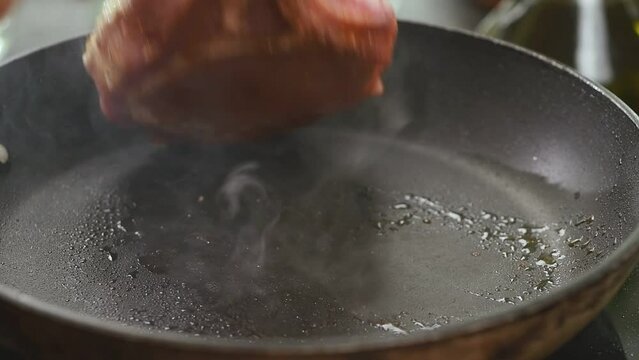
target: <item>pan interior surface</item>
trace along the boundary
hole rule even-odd
[[[524,306],[538,297],[547,296],[592,270],[625,240],[636,224],[637,127],[608,98],[577,78],[529,56],[484,41],[440,30],[403,24],[395,66],[387,76],[387,95],[309,128],[258,143],[210,146],[151,144],[143,134],[110,126],[101,118],[94,92],[79,63],[80,42],[70,42],[7,65],[0,73],[2,108],[0,139],[11,155],[11,163],[0,168],[0,281],[42,301],[96,317],[160,332],[174,332],[255,342],[268,341],[314,343],[336,338],[402,336],[409,333],[432,332]],[[468,53],[477,55],[473,66],[462,61]]]
[[[48,181],[15,210],[2,237],[3,280],[33,279],[13,284],[46,300],[107,319],[164,330],[238,338],[322,338],[343,335],[380,335],[425,331],[491,314],[496,310],[520,305],[569,281],[592,261],[610,251],[583,239],[596,228],[590,214],[579,213],[574,193],[547,184],[543,179],[495,165],[478,158],[456,155],[452,150],[410,146],[385,139],[317,130],[274,143],[231,149],[134,145],[91,159]]]

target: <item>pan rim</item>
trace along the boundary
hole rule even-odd
[[[599,282],[604,278],[639,258],[639,224],[637,224],[631,234],[607,257],[588,271],[551,293],[534,299],[523,305],[496,312],[482,318],[458,324],[453,324],[434,332],[423,332],[385,339],[374,339],[363,337],[339,337],[293,344],[281,343],[271,340],[257,341],[221,339],[210,337],[199,337],[175,333],[155,333],[148,330],[76,312],[38,299],[6,284],[0,284],[0,299],[20,309],[51,320],[129,342],[141,342],[157,344],[163,347],[239,355],[301,356],[346,354],[357,352],[395,350],[417,346],[421,346],[466,336],[493,329],[525,319],[552,307],[563,300]],[[513,44],[481,35],[470,31],[441,26],[419,24],[408,21],[400,21],[405,24],[413,24],[473,38],[533,58],[560,73],[570,75],[600,94],[620,110],[639,128],[639,116],[614,94],[568,67],[547,57]],[[38,51],[71,41],[78,41],[77,38],[38,49],[2,63],[6,64]]]

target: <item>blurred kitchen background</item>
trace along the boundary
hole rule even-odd
[[[639,0],[503,0],[497,9],[488,14],[498,0],[391,0],[396,8],[400,19],[474,31],[514,42],[550,56],[579,70],[582,74],[607,86],[638,111],[639,104]],[[86,34],[90,31],[102,5],[102,0],[20,0],[0,26],[0,55],[6,61],[39,48]],[[571,358],[591,358],[606,359],[611,358],[604,348],[590,349],[611,336],[620,338],[627,359],[639,357],[639,270],[633,275],[617,298],[607,309],[603,322],[612,324],[614,329],[594,324],[582,335],[580,340],[562,351],[572,354]],[[574,353],[578,347],[582,352]]]
[[[44,46],[87,33],[93,26],[95,17],[101,9],[103,0],[18,0],[17,4],[10,13],[9,20],[3,32],[2,49],[5,57],[13,57],[36,48]],[[485,14],[485,8],[477,6],[468,6],[469,0],[392,0],[393,4],[398,8],[400,17],[407,20],[457,27],[468,29],[473,29]]]

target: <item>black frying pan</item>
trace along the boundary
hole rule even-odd
[[[608,93],[563,68],[531,54],[473,36],[402,23],[394,66],[387,76],[387,95],[305,129],[262,142],[229,146],[153,145],[142,133],[107,125],[99,111],[94,90],[81,65],[82,39],[61,44],[10,63],[0,70],[0,141],[10,152],[10,164],[0,166],[0,316],[7,335],[33,358],[144,358],[173,359],[297,357],[320,358],[541,358],[584,327],[614,295],[633,266],[639,252],[638,215],[639,133],[636,116]]]

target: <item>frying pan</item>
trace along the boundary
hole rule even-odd
[[[621,286],[638,258],[639,174],[637,117],[614,96],[563,67],[526,51],[471,35],[419,25],[401,24],[394,67],[386,74],[386,94],[352,110],[322,120],[313,126],[257,142],[230,145],[154,144],[140,131],[111,126],[101,117],[94,89],[81,64],[82,38],[54,46],[9,63],[0,70],[0,142],[9,150],[10,162],[0,168],[0,311],[2,336],[29,358],[125,359],[291,358],[468,359],[509,358],[535,359],[546,356],[594,318]]]

